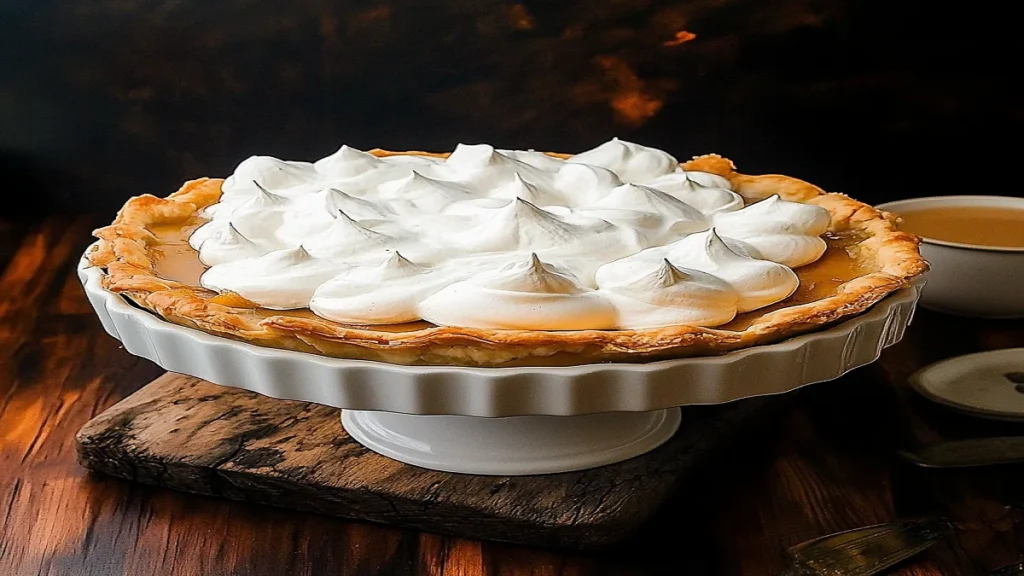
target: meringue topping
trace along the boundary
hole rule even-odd
[[[734,212],[716,214],[713,221],[716,228],[721,234],[740,240],[754,247],[762,258],[793,267],[803,266],[819,259],[827,247],[820,235],[826,232],[830,222],[830,215],[826,209],[812,205],[785,201],[775,195]]]
[[[717,175],[700,172],[678,172],[664,175],[643,183],[644,186],[659,190],[689,204],[703,213],[708,215],[720,212],[727,212],[741,209],[744,205],[743,198],[731,190],[728,180]]]
[[[596,273],[596,284],[601,287],[626,283],[631,279],[650,274],[667,258],[674,266],[709,273],[729,283],[739,294],[737,312],[747,312],[783,300],[795,291],[800,281],[792,270],[783,265],[742,255],[734,251],[713,229],[706,232],[696,233],[668,245],[652,248],[600,267]]]
[[[364,227],[343,212],[338,211],[331,226],[321,234],[310,239],[305,245],[309,253],[318,257],[344,260],[346,256],[359,254],[364,256],[369,255],[382,254],[391,246],[395,244],[394,239],[386,235]]]
[[[565,162],[555,174],[552,183],[552,188],[570,201],[569,207],[582,207],[598,201],[612,190],[624,182],[613,172],[602,167]]]
[[[437,271],[412,263],[397,252],[393,252],[381,263],[357,265],[324,282],[315,290],[309,305],[315,314],[333,321],[357,324],[397,324],[415,321],[421,319],[417,307],[420,301],[449,283],[450,279]]]
[[[272,192],[255,180],[252,182],[256,192],[249,199],[241,203],[237,206],[235,211],[243,211],[250,212],[282,209],[286,207],[289,200],[285,197]]]
[[[615,188],[606,196],[593,205],[600,208],[615,208],[656,214],[663,220],[668,231],[678,236],[705,230],[710,226],[701,212],[682,201],[656,189],[634,184],[625,184]]]
[[[199,281],[203,287],[221,292],[230,291],[270,309],[286,310],[306,307],[317,287],[330,278],[336,275],[342,266],[336,262],[315,258],[301,246],[293,249],[277,250],[255,258],[247,258],[214,265],[203,273]]]
[[[215,232],[203,242],[199,250],[199,258],[206,266],[212,266],[238,260],[259,257],[268,252],[254,242],[242,235],[232,223],[228,222],[224,228]]]
[[[508,202],[506,206],[495,211],[494,215],[476,227],[456,236],[458,245],[470,244],[470,249],[475,252],[516,251],[521,250],[541,250],[575,242],[585,232],[551,213],[541,209],[526,200],[517,197]]]
[[[340,211],[359,219],[381,219],[392,213],[386,207],[355,197],[335,188],[328,188],[322,192],[323,198],[323,208],[329,215],[336,216]]]
[[[518,198],[540,207],[547,206],[563,206],[569,204],[567,200],[552,189],[544,189],[527,182],[517,172],[511,181],[494,189],[493,196],[497,198],[507,198],[511,199]]]
[[[499,150],[485,144],[460,145],[447,158],[402,154],[379,157],[347,146],[314,163],[283,161],[258,155],[245,160],[224,183],[221,201],[202,212],[209,220],[188,239],[208,268],[200,283],[211,290],[234,292],[271,310],[309,307],[314,314],[339,322],[372,325],[426,320],[436,324],[466,327],[545,330],[634,329],[683,324],[718,327],[738,314],[780,301],[793,293],[799,280],[790,268],[812,262],[822,254],[829,214],[821,208],[771,198],[744,208],[728,179],[714,174],[682,170],[671,155],[656,149],[616,139],[567,160],[530,150]]]
[[[317,180],[318,175],[312,163],[284,161],[268,156],[252,156],[239,164],[234,173],[226,179],[222,185],[223,194],[231,194],[235,192],[246,192],[251,191],[254,183],[258,183],[266,192],[267,188],[277,190],[288,189],[308,184]]]
[[[424,300],[418,308],[423,319],[441,325],[502,329],[575,330],[612,328],[616,323],[615,307],[597,292],[583,286],[568,272],[542,262],[534,252],[524,261],[511,263],[495,271],[481,272],[463,281],[450,284]]]
[[[337,152],[313,163],[313,167],[315,171],[326,176],[335,176],[343,178],[352,178],[373,170],[378,169],[386,165],[383,161],[368,153],[343,145]]]
[[[707,326],[721,325],[732,320],[737,312],[739,294],[729,283],[711,274],[695,270],[678,268],[667,259],[663,259],[660,265],[648,273],[620,284],[608,284],[601,289],[615,305],[618,313],[618,326],[625,328],[640,329],[684,324]]]
[[[694,234],[667,246],[668,258],[676,265],[711,273],[732,285],[739,292],[738,312],[751,311],[785,299],[795,291],[799,284],[799,279],[791,269],[783,265],[742,255],[733,250],[718,234],[715,228],[706,232]]]
[[[629,182],[638,182],[680,170],[679,163],[674,157],[660,150],[613,138],[612,140],[592,149],[569,158],[566,162],[602,167],[615,173],[623,180]]]
[[[418,170],[413,170],[410,176],[403,179],[383,184],[378,189],[379,195],[394,212],[401,214],[438,213],[446,206],[456,201],[473,199],[475,197],[470,189],[456,182],[439,180],[425,176]]]

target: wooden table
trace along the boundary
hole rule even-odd
[[[0,575],[218,575],[507,574],[566,575],[663,573],[769,575],[784,567],[785,547],[828,533],[898,518],[943,515],[958,522],[958,536],[936,546],[899,570],[898,574],[974,574],[1016,560],[1024,547],[1018,522],[1024,518],[1024,466],[953,471],[925,471],[900,463],[893,455],[894,449],[940,438],[1024,433],[1024,425],[990,422],[956,414],[919,398],[905,383],[907,374],[931,360],[983,349],[1024,346],[1022,322],[977,322],[920,311],[905,341],[885,353],[879,362],[836,381],[799,391],[777,419],[748,436],[741,451],[724,455],[684,489],[647,530],[623,547],[598,555],[578,555],[451,538],[171,492],[88,473],[74,462],[73,435],[89,419],[161,373],[159,367],[130,355],[102,331],[83,294],[73,268],[96,219],[84,217],[55,217],[32,223],[0,222],[0,494]]]

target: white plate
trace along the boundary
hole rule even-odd
[[[929,399],[975,415],[997,419],[1024,420],[1024,348],[1011,348],[957,356],[928,365],[910,376],[909,381],[916,390]]]

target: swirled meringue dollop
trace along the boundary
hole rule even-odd
[[[215,232],[203,241],[199,249],[199,257],[202,263],[208,266],[213,266],[239,260],[259,257],[270,251],[265,247],[261,247],[256,243],[242,235],[232,223],[228,222],[223,228]]]
[[[328,280],[315,289],[309,307],[318,316],[339,322],[358,324],[397,324],[415,321],[421,319],[417,307],[421,301],[450,282],[450,277],[436,270],[419,266],[407,260],[397,252],[391,252],[387,259],[380,263],[356,265]]]
[[[634,231],[597,218],[575,218],[571,222],[557,215],[537,207],[523,199],[515,198],[477,226],[449,237],[450,246],[468,248],[473,253],[500,252],[536,252],[554,260],[575,273],[580,281],[588,284],[598,263],[629,255],[643,248],[642,239]]]
[[[677,268],[667,259],[663,259],[660,265],[648,273],[621,283],[612,283],[602,286],[601,291],[616,307],[618,314],[618,327],[638,329],[677,325],[717,326],[731,321],[737,313],[739,294],[729,283],[713,275],[704,272]]]
[[[384,219],[393,213],[387,207],[353,196],[335,188],[329,188],[319,193],[322,197],[314,202],[320,204],[327,214],[334,215],[343,212],[356,219]]]
[[[508,264],[498,270],[479,273],[463,281],[451,284],[425,299],[419,306],[419,313],[423,319],[439,325],[502,329],[573,330],[613,328],[616,323],[616,311],[613,305],[596,291],[584,287],[569,272],[541,262],[536,254],[530,254],[527,260]]]
[[[666,193],[692,206],[701,212],[708,215],[720,212],[727,212],[741,209],[744,205],[743,198],[731,190],[729,181],[717,175],[699,172],[678,172],[664,175],[644,183],[643,185]],[[701,175],[714,178],[702,178]]]
[[[222,193],[229,195],[238,192],[245,193],[253,190],[254,183],[268,189],[279,190],[297,187],[310,184],[318,180],[319,176],[312,163],[304,162],[285,161],[267,156],[251,156],[236,167],[235,172],[225,180],[222,186]]]
[[[669,260],[678,266],[695,269],[713,274],[731,284],[739,292],[738,311],[745,312],[773,304],[790,296],[799,285],[799,279],[791,269],[783,265],[742,255],[733,250],[717,233],[716,228],[705,232],[691,235],[666,247]]]
[[[307,307],[317,287],[338,273],[343,266],[336,262],[315,258],[301,246],[293,249],[277,250],[256,258],[241,259],[212,266],[201,275],[200,282],[203,287],[222,292],[228,291],[233,292],[265,308],[281,310]]]
[[[702,213],[688,204],[656,189],[634,184],[625,184],[611,190],[606,196],[593,205],[598,208],[610,208],[645,212],[657,215],[664,224],[665,232],[680,236],[708,229],[710,225]]]
[[[469,188],[457,182],[439,180],[425,176],[419,170],[413,170],[408,177],[383,184],[378,189],[379,198],[384,201],[391,210],[398,214],[438,213],[445,207],[455,202],[475,199],[476,197]]]
[[[745,208],[726,177],[681,169],[673,156],[656,149],[615,139],[566,161],[532,150],[500,150],[485,144],[459,145],[451,155],[371,154],[346,146],[315,163],[289,162],[263,156],[248,157],[223,184],[221,200],[201,212],[210,221],[197,228],[188,240],[209,267],[200,282],[212,290],[235,292],[269,309],[305,308],[325,318],[353,324],[391,324],[423,319],[441,324],[466,327],[563,330],[654,327],[673,324],[722,325],[735,315],[782,300],[796,288],[797,278],[790,268],[820,257],[829,215],[821,208],[769,199]]]
[[[394,238],[382,233],[372,230],[361,225],[343,212],[337,211],[333,223],[327,230],[307,241],[304,246],[310,254],[319,258],[324,258],[336,260],[354,259],[353,256],[359,255],[362,259],[385,255],[391,249],[399,243]]]
[[[337,152],[313,163],[314,171],[329,177],[353,178],[374,170],[384,168],[387,164],[371,154],[343,145]]]
[[[518,177],[529,182],[547,186],[552,179],[551,174],[499,152],[489,145],[483,144],[471,145],[459,144],[444,163],[447,179],[469,183],[478,190],[485,191],[494,190]]]
[[[578,163],[571,163],[565,162],[554,175],[551,187],[564,198],[568,199],[568,207],[579,207],[586,206],[598,201],[615,188],[623,183],[615,173],[605,168]]]
[[[227,222],[231,223],[243,236],[273,249],[297,245],[301,240],[292,241],[288,234],[286,223],[289,211],[294,206],[288,198],[271,192],[256,182],[250,191],[238,195],[232,204],[217,204],[222,208],[209,216],[213,218],[194,232],[189,239],[190,245],[197,249],[211,236],[218,231],[223,231]]]
[[[613,172],[625,182],[641,182],[646,177],[659,176],[680,170],[678,161],[667,152],[614,138],[612,140],[592,149],[569,158],[567,162],[603,167]]]
[[[740,240],[754,247],[762,258],[793,267],[803,266],[819,259],[828,246],[820,235],[826,232],[830,222],[830,215],[826,209],[812,205],[786,201],[775,195],[737,211],[716,214],[713,220],[715,228],[723,235]]]
[[[467,246],[471,252],[484,252],[537,250],[575,243],[585,234],[596,234],[605,228],[598,226],[591,230],[585,230],[581,227],[571,224],[523,199],[517,197],[509,201],[505,206],[494,211],[492,215],[477,226],[452,237],[455,246]]]
[[[570,202],[555,191],[553,187],[543,188],[526,181],[517,173],[511,181],[495,188],[492,195],[497,199],[510,199],[519,198],[539,207],[550,206],[565,206]]]
[[[320,177],[317,182],[329,181],[336,184],[336,186],[351,192],[372,190],[376,186],[409,176],[412,167],[401,163],[389,162],[387,158],[379,158],[368,153],[343,145],[337,152],[313,163],[313,167]],[[420,171],[429,170],[435,163],[425,162],[420,165]]]
[[[598,287],[623,284],[629,281],[652,273],[667,258],[674,266],[709,273],[729,283],[738,293],[737,308],[739,312],[746,312],[769,305],[784,299],[795,291],[799,283],[797,275],[786,266],[765,260],[755,259],[736,252],[713,229],[706,232],[696,233],[666,246],[655,247],[600,267],[595,274]]]

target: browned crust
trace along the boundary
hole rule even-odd
[[[781,175],[754,176],[737,173],[732,162],[717,155],[705,155],[683,163],[685,169],[710,172],[728,178],[738,193],[750,200],[777,194],[784,199],[826,207],[832,218],[830,232],[853,232],[865,238],[856,246],[858,260],[871,263],[874,271],[844,283],[835,296],[766,313],[742,332],[686,326],[639,330],[533,331],[432,327],[404,332],[390,332],[345,325],[323,319],[275,315],[256,316],[249,310],[213,302],[211,291],[162,279],[155,275],[153,247],[160,243],[151,230],[193,223],[199,210],[219,201],[221,180],[205,178],[191,181],[165,199],[146,194],[128,200],[113,223],[94,232],[100,241],[89,255],[91,264],[104,268],[103,286],[174,322],[216,335],[272,347],[299,350],[337,357],[377,360],[403,364],[471,365],[576,364],[615,361],[640,361],[712,354],[779,341],[862,312],[928,269],[918,250],[919,238],[897,230],[895,217],[838,193],[828,193],[807,182]],[[375,154],[382,156],[396,153],[374,149]]]

